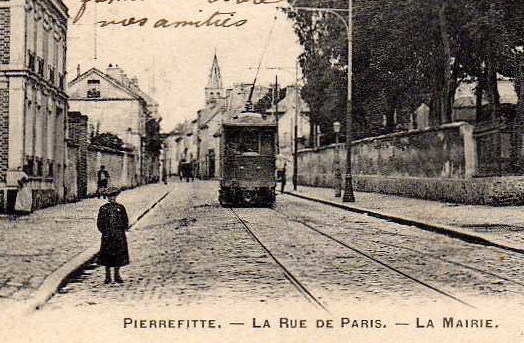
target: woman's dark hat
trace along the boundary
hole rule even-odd
[[[114,187],[110,187],[105,191],[105,195],[108,196],[116,196],[120,194],[120,190],[118,188]]]

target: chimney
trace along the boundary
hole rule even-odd
[[[125,77],[124,70],[117,65],[115,65],[109,64],[109,65],[106,71],[107,75],[108,75],[113,78],[122,83],[124,83]]]
[[[134,89],[138,89],[139,88],[138,85],[138,79],[135,75],[135,77],[132,77],[130,81],[130,87]]]
[[[77,71],[76,69],[77,73],[77,77],[80,76],[81,72],[79,71],[81,71],[80,66],[80,64],[77,64]]]

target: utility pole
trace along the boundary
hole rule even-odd
[[[275,86],[273,100],[275,111],[275,120],[277,129],[276,136],[276,152],[278,155],[280,151],[279,146],[279,117],[278,108],[279,96],[278,79],[278,75],[276,75],[275,78]]]
[[[346,165],[345,186],[345,190],[343,198],[343,202],[354,202],[355,200],[352,182],[352,160],[351,162],[353,134],[352,125],[352,36],[353,32],[352,28],[353,24],[352,16],[353,8],[353,0],[348,0],[348,9],[336,8],[312,7],[291,6],[292,9],[313,12],[325,12],[333,14],[343,22],[347,30],[347,37],[348,41],[347,48],[348,59],[347,70],[347,98],[346,135],[347,161]],[[344,12],[348,14],[347,19],[338,12]]]
[[[295,109],[294,132],[294,136],[293,167],[293,190],[297,192],[298,176],[298,125],[299,111],[298,88],[298,59],[296,63],[295,74]]]
[[[346,142],[347,156],[345,182],[345,189],[343,198],[343,202],[355,202],[355,199],[352,181],[352,153],[353,131],[352,124],[353,120],[352,109],[352,53],[353,19],[352,21],[353,5],[352,0],[348,0],[348,11],[347,34],[348,43],[347,50],[347,103]]]

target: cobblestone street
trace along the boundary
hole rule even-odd
[[[172,183],[173,191],[128,233],[132,265],[123,269],[124,285],[103,285],[104,269],[91,264],[80,276],[73,279],[50,300],[43,311],[52,311],[68,308],[94,307],[115,304],[126,307],[154,305],[173,306],[246,303],[271,304],[290,301],[307,304],[307,300],[289,279],[294,278],[325,307],[343,303],[364,303],[377,300],[413,305],[428,305],[460,302],[477,307],[482,305],[483,299],[510,300],[522,305],[524,287],[522,255],[494,248],[476,245],[406,226],[279,194],[276,208],[240,208],[233,211],[220,207],[217,201],[217,183],[199,181],[192,183]],[[267,250],[262,247],[243,226],[243,221]],[[320,230],[324,235],[310,229]]]
[[[96,227],[96,216],[99,207],[107,201],[101,199],[92,198],[76,203],[65,204],[37,211],[31,215],[13,218],[4,217],[0,219],[0,302],[26,300],[42,283],[46,276],[99,240],[99,233]],[[123,192],[118,199],[127,207],[131,224],[147,208],[148,204],[156,200],[170,190],[169,186],[154,184]]]

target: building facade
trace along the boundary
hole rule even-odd
[[[158,105],[154,100],[140,89],[136,78],[129,78],[118,65],[109,65],[105,73],[95,68],[90,69],[82,74],[78,69],[77,75],[69,84],[69,104],[71,111],[77,111],[88,117],[88,135],[93,136],[105,133],[110,133],[119,137],[127,150],[133,150],[138,168],[135,178],[140,183],[146,183],[158,180],[160,172],[159,122]]]
[[[64,174],[66,154],[66,124],[68,107],[65,89],[67,24],[68,14],[66,6],[59,0],[11,0],[0,3],[0,210],[4,212],[13,210],[21,180],[25,180],[24,187],[29,187],[32,191],[33,209],[53,204],[64,198]]]

